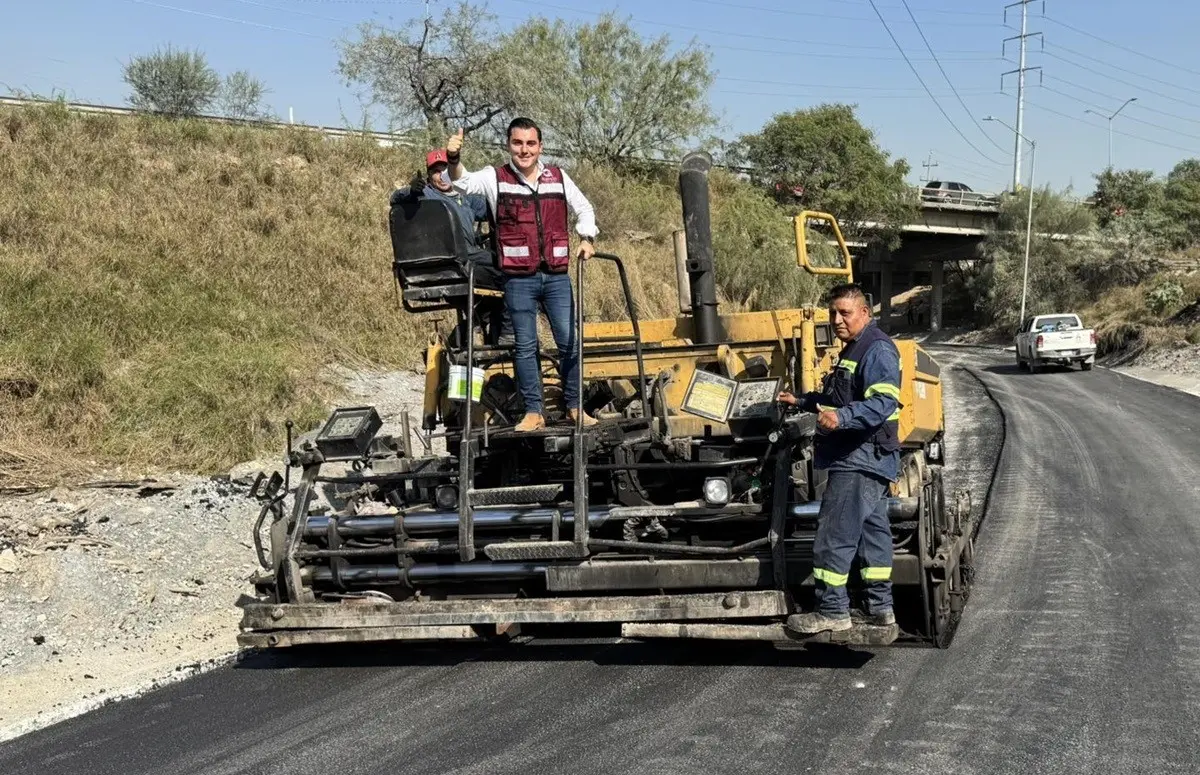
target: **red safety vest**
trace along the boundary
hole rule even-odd
[[[496,225],[501,269],[511,275],[532,275],[542,266],[550,273],[566,272],[569,264],[569,242],[567,208],[562,172],[558,167],[545,166],[540,176],[536,193],[508,164],[496,167],[498,190],[496,209]]]

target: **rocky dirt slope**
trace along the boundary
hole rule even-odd
[[[281,467],[282,454],[234,467],[228,476],[204,477],[169,474],[146,479],[115,471],[87,485],[29,495],[0,497],[0,741],[117,698],[220,664],[237,652],[238,597],[249,591],[248,578],[258,568],[250,532],[259,504],[246,496],[255,471]],[[349,394],[343,405],[373,403],[385,421],[384,432],[399,432],[400,413],[420,409],[422,376],[408,372],[341,371]]]

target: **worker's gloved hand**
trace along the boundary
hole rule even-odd
[[[454,165],[458,163],[460,154],[464,139],[464,130],[460,128],[456,134],[450,136],[447,143],[447,159],[450,164]]]

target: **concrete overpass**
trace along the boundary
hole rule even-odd
[[[997,228],[1001,204],[1001,195],[971,193],[968,200],[922,199],[918,219],[901,227],[901,245],[890,251],[868,240],[856,243],[855,272],[879,301],[881,323],[890,322],[891,300],[898,289],[902,291],[921,285],[931,285],[928,326],[932,332],[942,328],[945,273],[945,261],[979,260],[977,248],[987,235]],[[1091,240],[1097,237],[1038,232],[1036,236],[1043,239],[1059,240],[1074,239]],[[867,230],[883,228],[881,223],[864,222],[859,225]],[[927,282],[917,282],[918,276],[928,276]],[[1090,200],[1077,200],[1089,206]]]
[[[919,218],[901,228],[901,245],[891,251],[876,243],[858,243],[857,247],[866,251],[855,257],[855,274],[869,286],[880,305],[880,320],[885,324],[890,321],[892,299],[898,285],[902,290],[923,284],[916,281],[916,275],[928,273],[931,290],[929,325],[931,331],[941,329],[944,292],[944,262],[977,259],[977,248],[988,233],[996,228],[1000,210],[1000,200],[998,195],[978,195],[979,198],[966,201],[922,199]],[[880,228],[883,224],[867,222],[860,225],[867,229]]]

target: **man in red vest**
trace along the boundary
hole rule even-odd
[[[568,275],[569,251],[568,208],[576,217],[576,231],[582,237],[577,257],[583,261],[593,256],[596,230],[593,207],[561,168],[541,164],[542,137],[540,128],[529,118],[514,118],[507,131],[510,163],[467,173],[458,159],[463,141],[463,130],[450,137],[446,147],[453,181],[466,194],[481,194],[486,198],[495,224],[500,269],[506,274],[505,299],[515,334],[515,372],[527,413],[514,429],[523,433],[545,427],[540,371],[537,359],[537,312],[540,306],[549,320],[558,352],[565,404],[571,421],[578,421],[581,410],[577,382],[579,358],[572,286]],[[590,426],[598,422],[583,412],[583,425]]]

